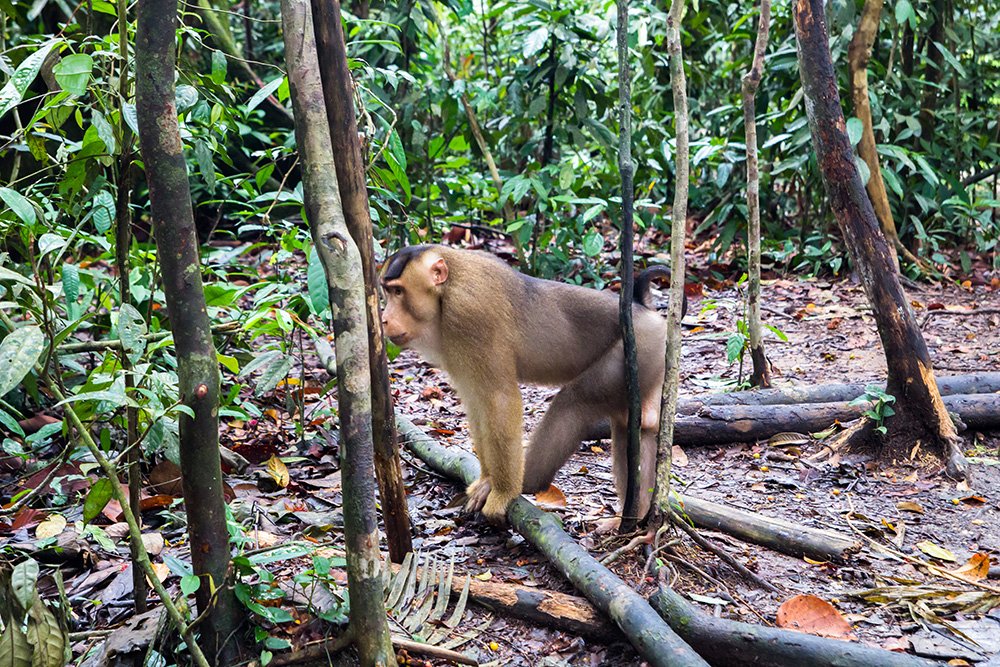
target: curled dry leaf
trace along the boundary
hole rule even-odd
[[[284,488],[288,486],[290,479],[288,468],[281,459],[273,455],[267,460],[266,469],[268,474],[280,488]]]
[[[974,583],[985,579],[989,576],[989,572],[991,565],[991,559],[986,553],[975,553],[964,565],[950,572],[961,578]]]
[[[561,490],[554,485],[550,485],[548,489],[540,493],[536,494],[535,498],[538,504],[565,507],[567,503],[567,499]]]
[[[67,527],[67,521],[65,517],[59,514],[51,514],[36,527],[36,538],[43,539],[59,535]]]
[[[812,595],[798,595],[784,602],[777,611],[776,623],[780,627],[825,637],[840,639],[856,639],[851,630],[850,625],[843,617],[829,602]]]
[[[688,465],[688,457],[682,448],[677,445],[673,445],[671,449],[671,461],[673,466],[680,467],[684,467]]]
[[[915,502],[911,501],[903,501],[896,504],[897,509],[901,511],[905,511],[923,514],[924,510],[921,505]]]

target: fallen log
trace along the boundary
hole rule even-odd
[[[672,500],[673,509],[682,517],[687,516],[696,527],[722,532],[742,540],[763,546],[796,557],[808,557],[814,560],[842,562],[861,549],[861,544],[848,536],[830,530],[813,528],[725,506],[686,495],[682,495],[679,500]]]
[[[705,405],[694,415],[679,415],[675,423],[674,443],[678,445],[695,446],[713,445],[764,440],[778,433],[787,432],[809,433],[826,429],[836,421],[845,422],[860,418],[867,405],[852,405],[848,402],[752,405]],[[943,400],[948,411],[956,414],[966,427],[973,429],[988,429],[1000,427],[1000,393],[983,394],[963,394],[944,396]],[[610,437],[607,422],[593,428],[587,439],[600,440]]]
[[[863,383],[837,383],[813,385],[794,385],[769,389],[707,394],[685,397],[678,403],[678,413],[694,415],[704,406],[733,405],[768,405],[848,402],[864,394],[867,386],[877,384],[884,390],[884,381]],[[960,394],[986,394],[1000,391],[1000,371],[936,377],[941,396]]]
[[[495,611],[537,624],[563,631],[582,637],[608,643],[624,639],[619,630],[612,624],[584,598],[559,592],[498,582],[469,579],[468,600]],[[457,585],[450,590],[453,597],[460,597],[463,591]],[[398,572],[401,565],[391,564],[393,572]]]
[[[598,562],[584,549],[562,530],[558,519],[520,497],[509,507],[507,517],[513,527],[537,548],[600,610],[608,615],[648,663],[659,666],[707,665],[656,613],[644,598]],[[397,417],[400,436],[406,447],[436,472],[467,485],[478,477],[479,467],[476,458],[468,453],[444,448],[407,420]]]
[[[855,642],[821,637],[805,633],[713,617],[698,610],[681,596],[667,587],[661,586],[649,601],[677,633],[713,665],[752,665],[830,667],[941,667],[941,663],[907,654],[869,647]]]

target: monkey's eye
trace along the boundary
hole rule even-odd
[[[394,286],[389,289],[391,295],[397,297],[401,297],[403,294],[403,288],[399,286]]]

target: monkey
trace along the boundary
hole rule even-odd
[[[481,476],[466,489],[466,511],[481,511],[490,522],[503,523],[509,503],[522,493],[538,493],[547,489],[559,470],[601,418],[610,419],[612,436],[612,470],[621,509],[627,480],[627,397],[623,348],[619,322],[619,297],[610,293],[523,275],[490,253],[432,245],[414,245],[394,253],[383,265],[380,281],[386,301],[381,320],[387,338],[398,346],[416,350],[427,362],[446,371],[466,409],[474,450],[481,466]],[[634,282],[633,317],[639,365],[639,381],[642,406],[639,517],[647,515],[651,502],[656,462],[656,444],[664,366],[666,322],[651,305],[649,290],[652,277],[670,273],[666,267],[655,266],[639,275]],[[523,452],[523,411],[519,383],[561,387]]]

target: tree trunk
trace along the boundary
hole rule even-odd
[[[377,274],[374,257],[373,235],[365,177],[365,171],[354,106],[354,88],[348,65],[342,26],[339,0],[331,2],[313,0],[316,40],[319,51],[319,62],[333,151],[340,196],[348,230],[361,255],[366,303],[366,324],[372,393],[372,422],[375,451],[375,472],[377,476],[391,561],[400,563],[405,554],[412,550],[409,515],[398,449],[386,354],[376,288]]]
[[[670,296],[667,317],[667,328],[664,377],[662,386],[657,444],[657,464],[653,510],[662,520],[669,506],[672,452],[679,387],[679,371],[681,340],[681,322],[685,305],[684,289],[686,269],[684,252],[689,186],[689,149],[688,106],[680,29],[685,7],[684,0],[672,0],[667,21],[667,44],[670,57],[670,76],[674,109],[674,120],[676,139],[675,191],[671,214],[671,259]]]
[[[755,95],[763,74],[764,60],[768,41],[770,17],[770,0],[761,0],[759,23],[751,69],[742,79],[742,97],[746,142],[747,164],[748,244],[748,312],[748,325],[752,363],[751,386],[767,388],[771,386],[770,366],[766,357],[763,342],[760,303],[760,267],[761,263],[760,246],[759,178],[755,107]]]
[[[707,665],[691,648],[681,641],[673,631],[655,615],[645,599],[598,562],[562,530],[559,520],[552,515],[539,509],[521,496],[509,506],[507,515],[513,527],[537,548],[601,611],[608,614],[646,661],[653,666]],[[444,448],[409,422],[398,418],[399,429],[409,449],[436,472],[466,486],[479,477],[479,465],[474,455]]]
[[[296,122],[296,137],[303,160],[302,168],[306,210],[315,246],[326,273],[334,324],[340,424],[344,523],[351,625],[362,665],[395,665],[383,597],[384,574],[380,556],[375,500],[371,378],[364,277],[361,255],[348,230],[341,201],[343,188],[338,189],[339,174],[334,164],[328,109],[324,107],[324,87],[320,79],[315,36],[309,28],[309,6],[306,0],[282,0],[282,12],[287,66]],[[327,44],[339,42],[343,50],[339,11],[335,11],[336,33],[327,35]],[[314,24],[318,34],[331,25],[319,14]]]
[[[175,52],[177,21],[177,0],[144,0],[138,7],[136,50],[137,105],[140,146],[144,163],[164,291],[176,346],[180,403],[190,410],[179,417],[181,470],[193,569],[202,579],[196,596],[199,614],[205,617],[201,626],[206,654],[216,664],[233,664],[237,655],[236,633],[242,621],[229,576],[230,549],[226,521],[218,438],[219,368],[201,279],[201,260],[194,221],[187,172],[174,98]]]
[[[919,265],[920,261],[900,241],[889,203],[877,153],[868,88],[867,67],[878,30],[884,0],[865,0],[858,26],[849,46],[848,55],[852,100],[856,115],[862,123],[863,131],[858,147],[858,153],[869,169],[870,175],[866,188],[872,203],[882,231],[892,248],[912,263]],[[899,268],[897,255],[893,252],[892,257],[895,268]]]
[[[618,164],[621,181],[621,223],[620,227],[621,283],[619,298],[619,321],[623,340],[627,403],[626,455],[627,463],[627,479],[620,526],[620,532],[631,533],[642,516],[638,516],[639,494],[648,491],[640,489],[641,429],[642,415],[637,352],[633,319],[634,270],[633,248],[634,242],[633,202],[634,198],[634,165],[631,149],[632,134],[631,121],[631,72],[629,62],[628,36],[629,24],[628,18],[629,0],[617,0],[617,43],[620,127],[618,153]]]
[[[937,44],[944,44],[946,40],[946,33],[945,29],[948,6],[947,0],[934,0],[933,7],[933,21],[928,30],[926,42],[927,58],[927,63],[924,69],[924,89],[919,116],[919,120],[921,127],[921,139],[929,145],[934,143],[933,133],[937,107],[938,95],[937,86],[942,76],[943,54]]]
[[[941,663],[910,655],[875,648],[854,642],[821,637],[806,633],[763,626],[711,616],[700,611],[673,590],[661,585],[658,591],[651,596],[650,602],[677,633],[712,664],[737,667],[744,665],[768,665],[774,667],[869,667],[875,665],[882,667],[940,667]]]
[[[873,310],[886,357],[888,370],[887,391],[897,397],[897,416],[889,422],[890,436],[888,443],[909,448],[916,439],[928,439],[940,449],[950,475],[964,478],[966,467],[954,425],[948,415],[936,386],[928,351],[908,301],[901,287],[885,237],[880,232],[878,222],[853,160],[853,153],[848,137],[831,59],[822,0],[803,0],[793,6],[800,70],[811,131],[823,179],[832,207]]]

